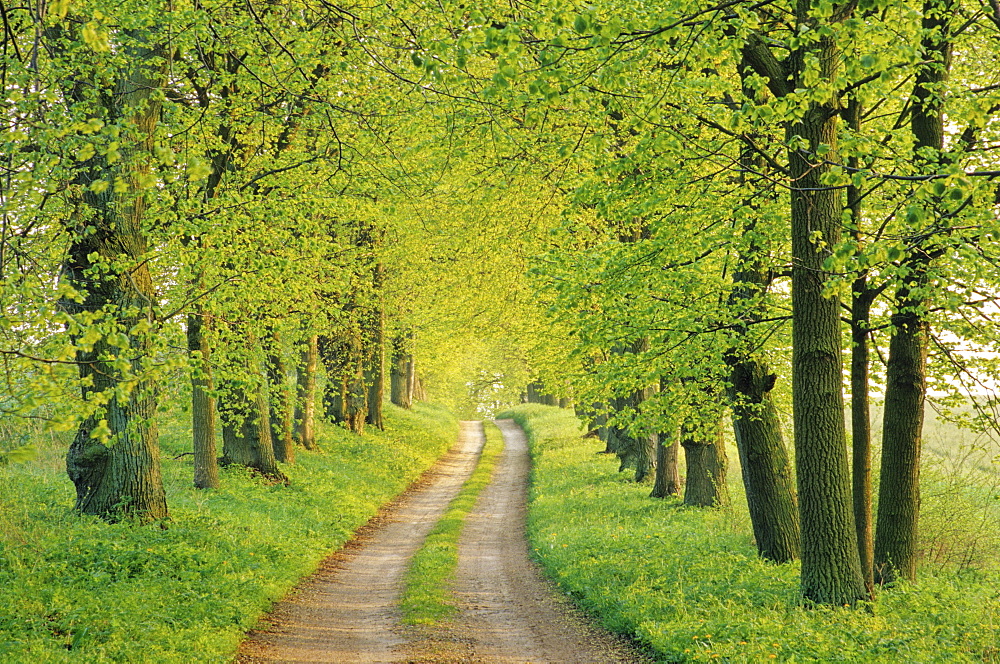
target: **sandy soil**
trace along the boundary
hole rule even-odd
[[[371,523],[344,550],[327,561],[318,572],[287,599],[282,601],[240,648],[237,663],[280,662],[505,663],[648,662],[631,644],[598,628],[556,592],[529,558],[524,532],[529,456],[523,433],[512,421],[500,421],[506,444],[490,485],[485,489],[468,521],[461,540],[455,591],[462,612],[453,622],[432,628],[400,626],[397,606],[401,581],[407,562],[472,470],[483,443],[482,424],[463,421],[459,442],[417,485]]]

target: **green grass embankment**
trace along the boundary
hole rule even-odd
[[[267,485],[236,469],[223,470],[220,491],[197,491],[191,487],[191,457],[172,458],[191,448],[184,422],[169,420],[162,426],[163,468],[172,521],[165,526],[111,525],[73,512],[73,488],[64,473],[64,442],[39,440],[40,454],[33,462],[0,467],[0,661],[7,663],[100,662],[228,662],[243,635],[269,607],[373,515],[378,508],[398,494],[456,440],[457,421],[444,411],[418,403],[411,413],[387,405],[387,431],[356,436],[337,427],[325,426],[320,433],[321,452],[297,451],[298,463],[284,467],[291,485]]]
[[[583,438],[571,411],[527,404],[508,413],[527,430],[534,462],[528,534],[536,557],[563,589],[615,631],[631,634],[652,647],[665,662],[882,662],[886,664],[944,662],[1000,662],[1000,577],[996,568],[923,570],[918,580],[881,593],[871,610],[839,608],[802,608],[798,592],[798,564],[774,565],[760,561],[753,546],[736,467],[730,468],[733,507],[726,509],[685,509],[677,499],[650,499],[650,486],[637,486],[617,471],[617,462],[601,454],[601,442]],[[931,481],[924,488],[931,495],[940,488]],[[983,506],[969,503],[965,510],[981,510]]]
[[[466,518],[473,508],[481,491],[489,484],[497,460],[503,449],[502,432],[491,422],[484,422],[486,441],[476,468],[463,486],[460,492],[450,503],[446,512],[427,537],[421,548],[412,558],[405,577],[405,584],[401,604],[404,622],[413,625],[420,624],[431,625],[450,618],[457,610],[451,592],[451,587],[458,561],[458,544]]]

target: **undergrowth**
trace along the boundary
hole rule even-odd
[[[934,562],[924,566],[917,581],[881,592],[869,609],[803,608],[798,591],[798,564],[775,565],[762,562],[756,554],[747,520],[741,516],[738,500],[730,510],[684,508],[677,499],[649,499],[650,486],[636,485],[616,472],[617,464],[600,453],[600,442],[583,438],[572,412],[528,404],[508,413],[525,428],[532,446],[534,465],[528,530],[534,553],[552,578],[613,630],[634,635],[667,662],[721,661],[726,662],[1000,662],[1000,595],[994,550],[992,566],[950,567]],[[948,487],[938,485],[945,479],[931,474],[924,491],[932,495]],[[979,515],[988,507],[967,501],[962,509]],[[967,499],[969,494],[951,491],[953,501]],[[997,529],[995,507],[991,527]],[[730,490],[742,492],[737,481]]]
[[[451,587],[458,561],[458,544],[466,518],[475,506],[479,494],[489,483],[497,460],[503,449],[502,434],[493,422],[483,422],[486,440],[475,470],[466,481],[458,495],[451,501],[445,513],[428,535],[424,543],[412,559],[405,576],[404,589],[400,605],[405,623],[430,625],[452,617],[457,610],[451,592]]]
[[[161,438],[164,477],[172,519],[162,526],[114,525],[73,512],[73,488],[64,471],[65,442],[47,436],[37,439],[38,459],[0,468],[0,661],[10,663],[87,662],[224,662],[230,659],[243,636],[263,612],[340,545],[381,506],[404,489],[454,441],[458,423],[444,411],[417,403],[411,412],[386,405],[387,431],[355,436],[336,426],[323,426],[318,439],[323,452],[297,451],[297,464],[282,467],[291,480],[288,486],[266,484],[235,468],[223,470],[220,491],[198,491],[191,487],[192,471],[189,434],[181,417],[164,422]]]

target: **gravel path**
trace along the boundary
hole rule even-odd
[[[574,663],[649,662],[631,643],[596,627],[557,593],[530,559],[524,533],[527,485],[530,460],[524,435],[513,421],[500,420],[506,446],[496,466],[491,484],[484,490],[467,521],[459,546],[459,564],[454,591],[461,610],[456,620],[434,627],[404,627],[399,624],[398,602],[401,580],[408,561],[472,470],[483,444],[482,423],[464,421],[458,443],[417,486],[370,524],[342,552],[329,559],[319,571],[265,620],[265,629],[253,632],[240,649],[236,662],[384,663]]]

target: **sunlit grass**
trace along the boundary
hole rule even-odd
[[[533,405],[516,408],[513,413],[529,433],[535,465],[530,508],[529,535],[535,554],[552,577],[612,629],[631,634],[652,647],[667,662],[723,661],[728,662],[985,662],[1000,662],[1000,596],[996,566],[960,571],[956,567],[924,568],[919,580],[882,593],[869,611],[838,608],[804,609],[798,597],[798,564],[772,565],[758,560],[747,522],[738,504],[727,510],[685,508],[676,500],[649,499],[649,486],[637,486],[616,472],[617,463],[600,454],[600,442],[583,438],[571,412]],[[981,510],[984,506],[966,501],[964,510]],[[928,478],[927,492],[936,491],[935,478]]]
[[[0,661],[5,663],[78,662],[228,662],[243,635],[274,600],[283,596],[301,577],[313,571],[327,553],[343,544],[352,532],[421,473],[456,439],[457,422],[444,411],[417,403],[412,413],[387,405],[387,430],[359,437],[333,426],[323,427],[319,439],[323,452],[298,451],[296,465],[282,467],[291,480],[289,486],[265,484],[236,468],[223,471],[220,491],[193,490],[191,456],[174,457],[190,449],[185,423],[178,417],[165,422],[162,436],[164,476],[172,518],[167,527],[114,525],[72,512],[73,490],[63,468],[64,441],[43,441],[37,461],[0,468]]]

